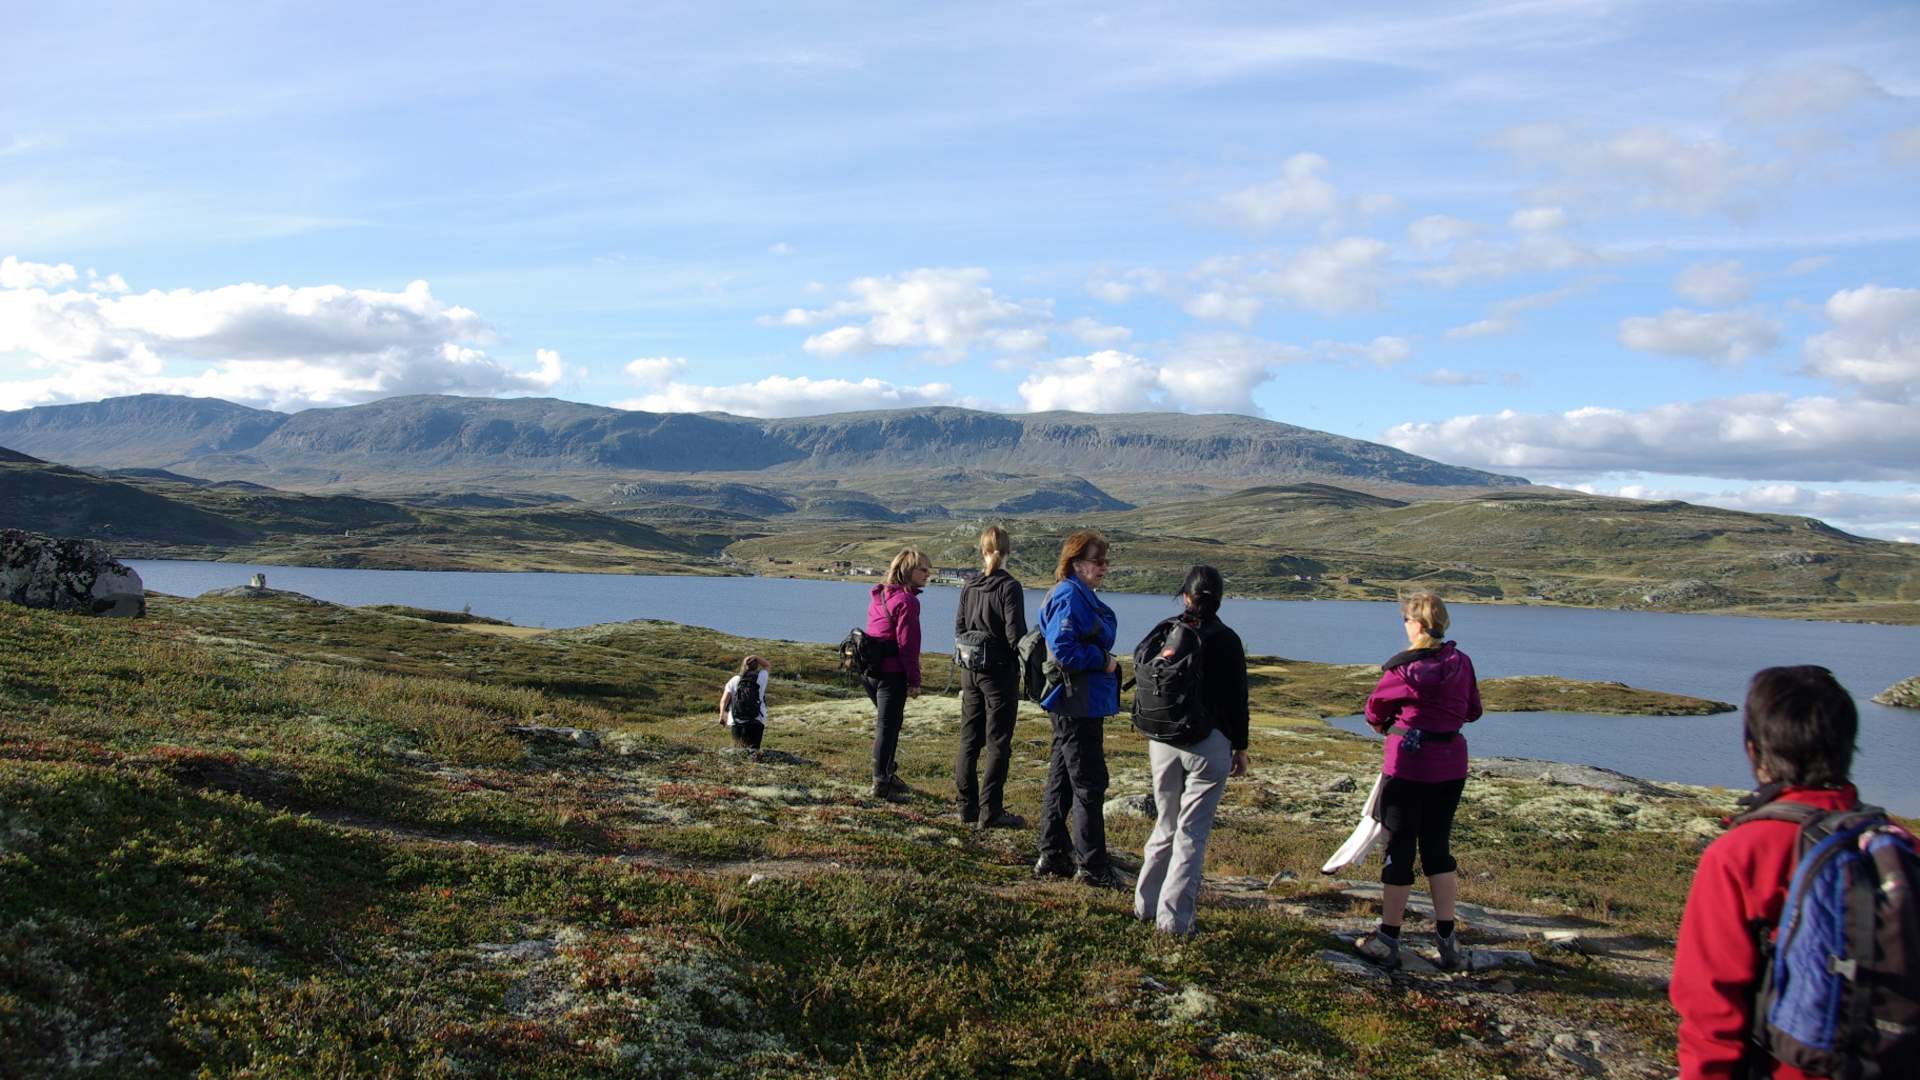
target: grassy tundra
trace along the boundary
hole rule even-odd
[[[1168,942],[1130,918],[1127,897],[1030,879],[1031,833],[974,834],[952,819],[948,782],[956,702],[932,693],[909,707],[901,771],[920,793],[901,806],[864,797],[870,706],[830,669],[827,649],[647,622],[548,631],[278,599],[155,599],[148,620],[116,623],[0,607],[0,1074],[494,1075],[1271,1075],[1421,1077],[1556,1076],[1555,1034],[1605,1054],[1614,1076],[1668,1076],[1673,1027],[1659,984],[1693,858],[1731,797],[1692,788],[1640,796],[1476,776],[1457,831],[1467,901],[1580,932],[1599,945],[1577,952],[1511,936],[1493,914],[1462,924],[1468,943],[1531,950],[1534,965],[1452,976],[1368,976],[1331,961],[1338,931],[1366,925],[1370,904],[1316,867],[1353,821],[1376,762],[1372,744],[1325,728],[1317,716],[1353,710],[1371,682],[1364,669],[1255,659],[1254,775],[1230,785],[1212,847],[1198,937]],[[746,650],[771,658],[776,673],[765,762],[728,752],[714,713],[720,681]],[[1606,685],[1490,680],[1489,707],[1604,709]],[[1009,806],[1034,816],[1045,766],[1045,717],[1022,713]],[[1108,736],[1115,796],[1148,790],[1143,742],[1118,722]],[[1138,851],[1147,821],[1111,816],[1113,850]],[[590,729],[597,747],[513,729]],[[1658,697],[1673,710],[1710,711],[1715,704]]]

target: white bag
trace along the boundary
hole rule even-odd
[[[1385,831],[1374,815],[1384,787],[1385,778],[1383,773],[1377,777],[1361,812],[1361,819],[1350,835],[1323,866],[1320,872],[1330,875],[1347,866],[1362,862]]]

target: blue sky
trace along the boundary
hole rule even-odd
[[[998,409],[1243,411],[1563,485],[1817,515],[1869,534],[1920,540],[1920,7],[1907,4],[1537,2],[1469,5],[1093,4],[527,6],[43,5],[12,10],[0,49],[0,409],[160,390],[290,410],[408,393],[541,394],[626,407],[791,415],[937,401]]]

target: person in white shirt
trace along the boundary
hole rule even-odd
[[[743,659],[739,673],[729,679],[725,686],[719,703],[721,723],[729,728],[735,746],[755,751],[760,749],[767,719],[767,694],[770,672],[770,665],[758,656],[749,655]]]

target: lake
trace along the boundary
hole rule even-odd
[[[1920,812],[1920,713],[1877,705],[1870,697],[1920,669],[1920,628],[1734,617],[1460,603],[1452,605],[1452,636],[1472,656],[1481,677],[1536,674],[1603,680],[1739,703],[1751,672],[1771,665],[1813,663],[1827,666],[1857,696],[1862,728],[1854,772],[1865,797],[1908,815]],[[743,635],[832,643],[864,620],[867,584],[769,578],[344,570],[204,562],[129,560],[151,590],[190,597],[211,588],[245,584],[253,572],[265,572],[269,585],[348,605],[391,603],[473,612],[531,626],[556,628],[643,618],[665,619]],[[1533,757],[1603,766],[1651,779],[1747,787],[1738,713],[1707,717],[1588,717],[1569,714],[1492,714],[1469,729],[1474,753]],[[1229,599],[1221,612],[1253,653],[1336,663],[1378,663],[1404,645],[1397,607],[1386,602]],[[1169,597],[1105,593],[1120,619],[1123,647],[1177,608]],[[921,597],[928,648],[946,651],[959,590],[933,586]],[[1029,615],[1037,612],[1043,594],[1028,592]]]

